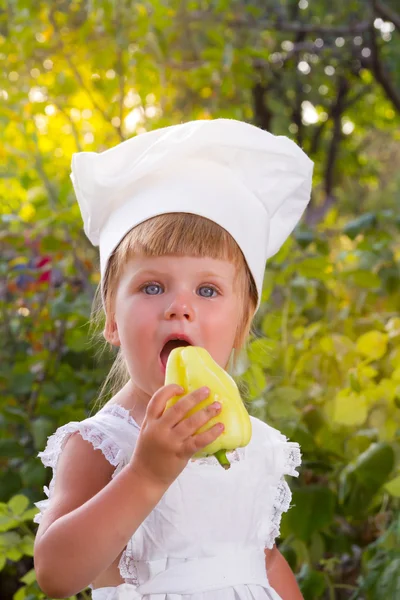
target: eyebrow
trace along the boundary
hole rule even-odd
[[[220,275],[214,272],[210,271],[204,271],[197,273],[199,276],[204,277],[216,277],[222,279],[228,279],[228,277],[223,275]]]
[[[130,279],[130,281],[137,277],[144,276],[144,275],[157,277],[162,276],[169,275],[164,271],[159,271],[151,269],[140,269],[134,273]],[[195,273],[200,277],[212,277],[221,279],[225,280],[229,279],[227,276],[221,275],[211,271],[202,271]]]

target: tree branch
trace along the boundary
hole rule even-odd
[[[273,114],[268,105],[266,101],[266,96],[270,86],[264,84],[260,81],[253,86],[252,91],[255,118],[254,119],[256,125],[262,129],[266,131],[271,131],[271,125]]]
[[[125,139],[123,132],[124,103],[125,95],[124,66],[124,57],[123,59],[124,51],[124,41],[122,38],[123,25],[122,20],[122,13],[124,5],[125,4],[117,2],[115,6],[115,28],[117,51],[116,71],[117,71],[119,86],[119,125],[116,127],[121,140]]]
[[[49,11],[49,20],[57,37],[57,41],[56,43],[61,55],[63,55],[75,77],[81,87],[87,94],[94,108],[100,113],[107,124],[111,122],[106,110],[101,107],[94,96],[91,90],[86,84],[74,63],[68,50],[62,40],[53,10]],[[122,135],[121,131],[117,127],[117,131],[122,142],[125,139]]]
[[[321,139],[322,134],[326,126],[328,119],[325,121],[323,121],[316,127],[311,139],[309,154],[312,156],[318,151],[318,149]]]
[[[388,21],[391,21],[396,27],[400,32],[400,14],[397,13],[392,9],[379,0],[373,0],[373,7],[376,13],[381,17]]]
[[[254,19],[249,16],[236,16],[232,19],[222,20],[216,18],[215,14],[207,13],[204,11],[192,11],[189,16],[190,21],[200,21],[204,24],[211,20],[213,24],[217,23],[229,26],[233,28],[238,28],[247,27],[253,30],[268,30],[290,32],[306,34],[312,33],[324,36],[329,35],[342,36],[359,34],[368,30],[370,26],[370,21],[355,22],[347,26],[327,26],[315,24],[285,21],[278,19],[275,21],[263,19]]]
[[[326,196],[329,197],[333,195],[334,179],[334,173],[340,142],[343,136],[342,131],[341,117],[345,109],[345,99],[350,87],[348,80],[341,75],[338,79],[338,89],[336,103],[332,108],[333,126],[333,131],[330,145],[327,157],[325,175],[325,188]]]
[[[294,43],[293,48],[287,51],[279,51],[280,59],[284,64],[295,57],[302,52],[306,52],[314,54],[320,54],[329,50],[336,56],[340,57],[344,51],[340,48],[336,47],[334,43],[328,44],[325,40],[323,46],[317,46],[312,40],[299,43]],[[207,63],[206,59],[188,60],[177,61],[173,59],[167,58],[165,63],[167,67],[179,71],[190,71],[204,67]],[[263,68],[270,65],[272,63],[266,59],[258,58],[254,58],[252,62],[253,66],[259,68]]]
[[[305,217],[307,224],[311,226],[320,221],[335,202],[336,198],[333,192],[334,186],[334,178],[337,159],[339,152],[340,143],[343,137],[341,119],[347,105],[345,101],[351,85],[343,75],[338,78],[338,89],[335,103],[331,106],[330,113],[333,120],[333,130],[326,159],[324,179],[325,191],[325,198],[322,206],[314,206],[311,201]],[[321,124],[315,136],[316,137],[321,135],[324,124]],[[316,144],[318,140],[313,140],[313,144]]]
[[[302,116],[302,101],[304,96],[302,83],[300,80],[300,75],[297,69],[295,71],[295,100],[292,115],[293,120],[297,127],[296,138],[297,143],[301,148],[303,145],[303,140],[304,126]],[[306,34],[302,32],[298,32],[296,35],[295,44],[302,44],[305,40]],[[296,62],[298,62],[300,57],[300,52],[296,52],[295,57]],[[296,10],[299,10],[298,4],[296,4]]]
[[[375,27],[372,25],[370,28],[371,53],[370,62],[370,67],[377,81],[381,86],[389,99],[395,107],[396,111],[400,113],[400,94],[391,80],[380,58],[378,42],[377,40]]]
[[[318,150],[322,134],[326,126],[329,121],[333,116],[333,109],[335,105],[333,104],[328,107],[324,107],[328,117],[325,121],[321,122],[315,129],[311,139],[309,154],[314,155]],[[359,92],[345,102],[343,104],[343,112],[356,103],[365,95],[373,89],[373,85],[369,84],[362,88]]]
[[[53,98],[52,102],[64,116],[70,124],[75,141],[78,153],[79,152],[83,151],[79,138],[79,134],[75,124],[72,118],[71,117],[64,108],[58,101]]]

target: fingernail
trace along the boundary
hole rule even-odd
[[[217,410],[221,409],[222,406],[221,405],[219,402],[215,402],[210,406],[213,408]]]
[[[201,390],[202,394],[207,395],[207,397],[210,393],[210,389],[207,387],[202,387]]]
[[[224,430],[224,424],[220,423],[219,422],[218,426],[221,432],[222,431]]]

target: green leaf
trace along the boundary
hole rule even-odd
[[[264,338],[260,338],[253,341],[250,345],[248,352],[248,357],[250,361],[259,365],[264,368],[267,368],[274,362],[277,343],[275,340]]]
[[[318,485],[309,485],[308,487],[293,490],[292,507],[285,516],[285,532],[290,532],[304,541],[308,542],[314,532],[319,532],[323,531],[332,524],[336,500],[335,494],[329,489]]]
[[[298,244],[302,249],[306,249],[315,239],[315,235],[314,231],[296,230],[294,234],[294,236]]]
[[[21,494],[20,495],[16,495],[12,497],[8,503],[8,505],[13,514],[17,516],[21,515],[26,509],[28,507],[29,503],[29,499],[25,496]]]
[[[372,360],[377,360],[383,357],[387,350],[388,339],[388,335],[377,330],[373,330],[366,333],[360,336],[357,341],[357,349],[360,354]]]
[[[9,515],[10,516],[1,516],[0,519],[0,532],[7,532],[16,528],[19,524],[19,520]]]
[[[24,448],[16,440],[12,439],[0,439],[0,457],[5,458],[18,458],[16,457],[22,458],[24,455]]]
[[[323,558],[326,548],[324,537],[319,532],[315,532],[312,536],[309,544],[310,550],[310,556],[313,564],[319,564],[320,560]]]
[[[56,252],[60,250],[60,244],[63,242],[55,237],[56,236],[51,235],[47,235],[42,238],[40,243],[41,251],[45,254],[49,252]]]
[[[19,492],[22,486],[21,479],[18,472],[11,468],[7,468],[3,473],[0,470],[0,499],[4,501],[9,499],[13,495]]]
[[[71,315],[71,310],[70,303],[63,297],[59,297],[52,303],[51,308],[51,318],[56,319],[67,318]]]
[[[13,531],[10,531],[5,533],[0,534],[0,547],[7,558],[15,562],[19,560],[23,555],[19,548],[21,538],[19,534]]]
[[[9,532],[5,533],[0,534],[0,548],[3,549],[7,549],[19,545],[21,537],[20,536],[17,532]]]
[[[24,555],[33,557],[34,553],[34,539],[33,535],[25,535],[20,544],[20,548]]]
[[[26,585],[30,585],[36,581],[36,576],[35,569],[31,569],[31,570],[27,572],[24,576],[20,578],[20,581],[26,584]]]
[[[396,497],[400,497],[400,475],[398,475],[398,476],[390,481],[384,486],[387,491],[393,496]]]
[[[308,564],[303,564],[303,565],[297,578],[303,596],[309,600],[319,600],[322,596],[326,588],[326,582],[324,574],[311,568]]]
[[[369,507],[375,495],[385,483],[394,466],[394,452],[390,445],[383,443],[372,443],[369,448],[342,470],[339,479],[339,496],[340,502],[344,505],[347,512],[360,518],[369,510]]]
[[[390,445],[383,443],[374,443],[354,461],[347,466],[347,471],[353,473],[359,481],[373,489],[378,489],[386,480],[393,468],[394,464],[394,451]]]
[[[387,266],[389,267],[384,267],[379,270],[379,278],[382,280],[384,288],[387,293],[392,294],[398,292],[400,288],[400,269],[396,266]]]
[[[5,407],[3,411],[3,415],[7,417],[9,421],[23,424],[25,425],[28,420],[28,416],[27,416],[26,412],[19,408],[12,406],[7,406],[9,407]]]
[[[14,547],[15,548],[10,548],[7,552],[7,558],[12,561],[15,562],[19,561],[23,556],[23,554],[18,548]]]
[[[299,538],[294,538],[291,536],[290,548],[294,551],[297,560],[295,561],[299,564],[304,563],[310,563],[310,557],[307,545]],[[285,528],[285,520],[286,514],[283,515],[282,527]],[[285,545],[286,541],[285,539],[284,543]]]
[[[329,272],[330,266],[326,258],[322,256],[318,256],[305,259],[297,265],[297,273],[302,276],[305,277],[324,281],[329,279],[330,275]]]
[[[82,329],[72,329],[67,332],[65,338],[65,342],[69,349],[73,351],[78,353],[86,351],[90,348],[89,344],[87,331],[86,327]]]
[[[34,383],[35,379],[35,375],[29,372],[23,373],[17,372],[13,374],[12,382],[11,383],[14,394],[18,395],[21,394],[28,394],[32,391],[32,387]]]
[[[381,577],[379,583],[380,593],[382,594],[382,598],[400,598],[400,558],[396,558],[388,564]]]
[[[24,512],[21,516],[20,519],[23,521],[32,521],[34,517],[38,512],[38,510],[36,507],[32,507]]]
[[[385,328],[388,333],[390,339],[399,337],[400,335],[400,317],[391,317],[388,321],[385,326]]]
[[[349,271],[342,274],[342,279],[351,281],[357,286],[368,289],[380,289],[381,285],[381,281],[380,277],[373,272],[359,269],[354,271]]]
[[[366,213],[358,218],[351,221],[344,226],[343,231],[350,239],[355,239],[355,237],[361,233],[371,229],[377,225],[377,219],[375,213]]]
[[[13,600],[28,600],[26,594],[27,590],[26,586],[23,586],[22,588],[21,586],[13,596]]]
[[[335,423],[348,426],[358,426],[363,424],[367,418],[367,404],[365,396],[347,388],[340,391],[336,396],[334,400],[333,419]]]
[[[43,467],[42,463],[35,457],[24,462],[21,466],[19,471],[22,479],[23,485],[28,488],[41,488],[45,484],[47,479],[47,475],[46,471]]]
[[[48,437],[54,430],[54,426],[51,420],[46,417],[41,416],[31,421],[31,431],[34,443],[35,449],[39,451],[45,447]]]

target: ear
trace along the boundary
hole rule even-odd
[[[107,316],[105,326],[103,331],[103,335],[106,340],[112,345],[118,347],[121,345],[118,329],[117,323],[115,321],[114,316]]]

